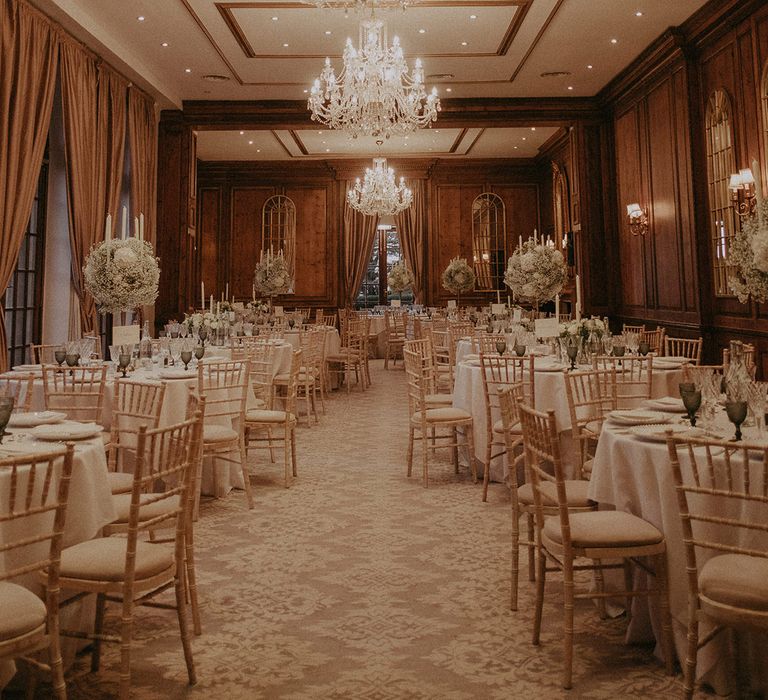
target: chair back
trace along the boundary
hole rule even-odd
[[[768,450],[764,443],[743,442],[736,444],[732,441],[678,436],[670,434],[667,439],[669,461],[676,488],[677,500],[682,526],[688,576],[689,604],[699,595],[698,569],[713,556],[725,554],[745,555],[760,560],[768,559]],[[766,623],[764,610],[762,611],[763,627]]]
[[[666,331],[663,327],[659,327],[653,330],[646,330],[640,334],[639,341],[648,343],[651,352],[661,355],[665,348],[665,344],[664,340]]]
[[[497,388],[497,399],[503,427],[503,438],[510,468],[508,474],[508,484],[516,508],[518,481],[517,469],[513,469],[512,464],[517,465],[520,458],[514,459],[515,450],[519,445],[519,438],[512,433],[513,429],[520,425],[520,414],[518,405],[525,402],[525,390],[523,381]]]
[[[727,367],[726,365],[692,365],[686,364],[682,366],[683,374],[683,378],[684,382],[693,382],[698,383],[698,377],[702,374],[706,374],[710,372],[724,377]]]
[[[497,353],[496,344],[498,342],[502,342],[507,343],[507,338],[505,334],[501,333],[494,334],[483,331],[475,331],[473,335],[473,351],[484,354],[490,354]]]
[[[107,369],[106,365],[83,367],[61,367],[44,365],[42,369],[45,406],[47,410],[64,411],[70,420],[101,422]]]
[[[53,344],[30,344],[30,361],[35,364],[55,364],[55,351],[61,347],[61,345]]]
[[[427,385],[426,383],[425,394],[434,394],[438,391],[436,370],[434,362],[434,357],[431,339],[429,336],[425,338],[409,340],[404,343],[404,348],[419,355],[421,364],[425,372]]]
[[[301,350],[294,350],[292,356],[291,363],[284,388],[285,393],[283,398],[284,402],[284,411],[286,415],[286,421],[290,420],[291,416],[296,414],[297,391],[298,389],[300,369],[302,365],[303,359]]]
[[[247,396],[250,368],[249,360],[207,362],[198,364],[198,394],[206,399],[206,423],[211,419],[218,419],[209,422],[221,423],[221,419],[238,420],[242,427]]]
[[[653,355],[644,356],[626,356],[620,357],[599,355],[593,358],[593,370],[613,372],[616,379],[616,390],[617,408],[624,409],[635,408],[643,402],[651,398],[653,374]]]
[[[250,368],[250,385],[254,395],[258,399],[262,400],[267,408],[271,408],[272,394],[272,385],[276,370],[274,361],[276,349],[274,344],[261,340],[261,342],[249,344],[247,348],[240,351],[236,357],[233,351],[232,360],[248,360]]]
[[[60,558],[73,462],[74,447],[70,442],[65,449],[27,454],[0,460],[0,524],[3,534],[0,544],[0,581],[10,580],[42,569],[48,569],[48,592],[58,592],[58,581]]]
[[[127,454],[136,450],[136,441],[139,427],[143,425],[150,429],[158,428],[167,384],[155,382],[136,382],[118,378],[115,382],[114,395],[111,419],[109,461],[110,469],[113,470],[119,466],[117,462]]]
[[[403,353],[409,402],[409,416],[420,414],[424,423],[426,419],[426,397],[430,390],[431,360],[422,355],[419,351],[405,345]]]
[[[530,355],[526,357],[499,356],[498,353],[488,354],[481,352],[480,356],[486,413],[486,419],[487,425],[491,430],[500,408],[498,403],[499,391],[514,385],[520,385],[522,389],[522,399],[530,405],[535,405],[534,366],[534,358]]]
[[[14,407],[13,412],[30,412],[34,388],[34,375],[30,374],[14,373],[9,373],[8,375],[0,377],[0,397],[5,397],[14,398]]]
[[[624,323],[622,329],[622,333],[626,334],[627,333],[634,333],[640,335],[645,334],[645,325],[633,325]]]
[[[318,319],[319,325],[335,328],[336,326],[336,316],[333,314],[328,315],[324,314]]]
[[[755,349],[754,344],[746,343],[742,343],[743,358],[747,369],[754,378],[756,372]],[[723,348],[723,365],[728,366],[730,363],[730,348]]]
[[[614,370],[593,370],[587,371],[564,372],[564,376],[572,429],[574,438],[579,438],[584,428],[589,424],[595,424],[598,429],[602,427],[605,416],[611,411],[617,409],[616,377]]]
[[[690,360],[692,364],[698,365],[701,360],[703,341],[702,337],[695,339],[664,337],[665,356],[678,357],[684,357]]]

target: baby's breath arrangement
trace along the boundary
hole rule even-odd
[[[158,295],[160,269],[151,244],[137,238],[105,240],[91,249],[83,268],[86,289],[94,298],[101,313],[116,313],[135,309],[141,306],[153,305]]]
[[[450,292],[459,295],[471,291],[475,285],[475,275],[474,270],[470,267],[465,258],[456,257],[452,259],[442,274],[441,278],[443,287]]]
[[[504,278],[505,283],[519,299],[538,305],[551,300],[561,291],[567,277],[567,268],[562,253],[558,250],[545,244],[539,244],[529,239],[514,251],[513,255],[509,259]]]
[[[387,275],[388,285],[393,292],[398,293],[411,289],[414,283],[414,278],[408,267],[404,261],[400,261],[392,266]]]
[[[277,255],[267,252],[263,254],[261,260],[256,265],[254,283],[256,290],[269,297],[289,293],[293,282],[289,268],[281,250]]]
[[[736,294],[740,302],[746,303],[751,296],[754,301],[762,303],[768,301],[768,201],[759,196],[755,213],[744,220],[741,231],[737,232],[728,252],[728,262],[736,268],[737,274],[729,276],[729,286],[732,292]]]

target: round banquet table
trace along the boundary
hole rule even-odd
[[[673,633],[678,659],[684,661],[686,653],[687,615],[687,585],[686,562],[682,529],[666,443],[636,438],[627,429],[608,420],[604,424],[595,455],[589,487],[589,498],[604,506],[636,515],[650,522],[665,535],[669,576],[669,594],[673,625]],[[698,679],[708,684],[719,694],[728,694],[729,680],[735,677],[727,649],[728,637],[720,635],[703,647],[698,653],[697,672]],[[753,686],[768,692],[768,671],[759,660],[768,658],[768,635],[739,634],[739,652],[742,656]],[[633,601],[633,614],[627,633],[627,641],[634,642],[660,639],[660,625],[654,601],[638,598]],[[738,545],[768,549],[768,539],[763,534],[748,541],[742,539]],[[718,420],[724,438],[732,435],[732,427],[722,415]],[[687,455],[680,451],[681,468],[686,469],[689,463]],[[705,623],[700,626],[700,640],[711,627]],[[698,559],[702,564],[713,552],[707,551]],[[749,439],[749,429],[745,429],[745,439]],[[639,579],[634,585],[643,585]],[[719,512],[712,515],[727,515]]]
[[[553,364],[554,358],[537,356],[534,361],[534,385],[536,408],[541,411],[554,410],[560,437],[561,457],[565,468],[571,473],[575,470],[576,460],[572,438],[570,413],[565,386],[564,371]],[[456,364],[452,406],[467,411],[473,416],[473,432],[476,460],[483,464],[486,458],[487,440],[487,426],[485,400],[481,369],[478,361],[466,361]],[[682,378],[682,368],[653,371],[651,398],[660,398],[678,392],[678,385]],[[490,480],[499,482],[504,481],[507,474],[506,458],[496,457],[491,464]],[[494,407],[491,418],[495,422],[501,418],[498,408]]]

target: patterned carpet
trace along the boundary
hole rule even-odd
[[[196,532],[201,599],[203,603],[203,635],[192,641],[199,684],[189,688],[173,613],[140,608],[133,657],[134,697],[153,700],[180,698],[350,698],[358,700],[501,698],[679,698],[681,677],[668,678],[650,648],[623,644],[624,619],[601,621],[590,601],[577,601],[574,691],[560,690],[561,626],[557,579],[549,582],[541,647],[530,645],[532,586],[522,579],[520,612],[509,611],[509,504],[503,485],[492,485],[488,504],[482,504],[480,485],[473,485],[465,470],[457,477],[447,459],[435,465],[429,490],[422,487],[419,476],[406,479],[407,410],[403,370],[385,370],[375,362],[372,388],[364,393],[334,393],[319,426],[302,427],[298,435],[299,479],[290,490],[283,489],[281,466],[267,464],[263,455],[251,455],[257,508],[249,513],[242,492],[204,503]],[[88,659],[82,659],[67,678],[70,698],[114,697],[117,675],[118,647],[109,646],[99,674],[88,673]]]

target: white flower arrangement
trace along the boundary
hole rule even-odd
[[[741,303],[747,303],[750,296],[754,301],[762,303],[768,301],[768,201],[759,196],[755,213],[744,220],[741,231],[737,232],[728,252],[728,263],[734,265],[738,274],[729,278],[729,288],[738,298]],[[755,187],[759,192],[759,182]]]
[[[94,297],[101,313],[116,313],[154,304],[158,294],[160,269],[151,244],[137,238],[106,240],[93,247],[86,259],[83,269],[86,290]]]
[[[442,274],[441,278],[443,287],[450,292],[458,295],[470,291],[474,288],[476,279],[474,271],[469,265],[465,258],[456,257],[452,259]]]
[[[560,325],[560,337],[580,337],[584,340],[588,339],[590,335],[594,333],[597,338],[602,338],[608,330],[605,323],[602,319],[595,317],[586,319],[582,319],[578,321],[574,320],[564,323]]]
[[[289,268],[281,250],[276,256],[269,252],[263,253],[260,262],[256,263],[254,282],[256,290],[270,297],[282,294],[290,293],[293,282]]]
[[[247,304],[246,308],[252,313],[266,314],[270,312],[270,308],[268,303],[260,301],[252,301]]]
[[[401,293],[412,288],[415,280],[413,275],[404,261],[400,261],[392,266],[387,275],[388,284],[390,289],[396,293]]]
[[[550,301],[561,291],[567,278],[567,267],[562,252],[545,244],[539,244],[529,239],[514,251],[508,262],[504,277],[505,284],[511,289],[517,298],[536,305]]]
[[[219,317],[214,313],[208,312],[185,315],[184,323],[186,323],[190,332],[195,333],[202,327],[209,329],[215,329],[219,327],[220,323]]]

